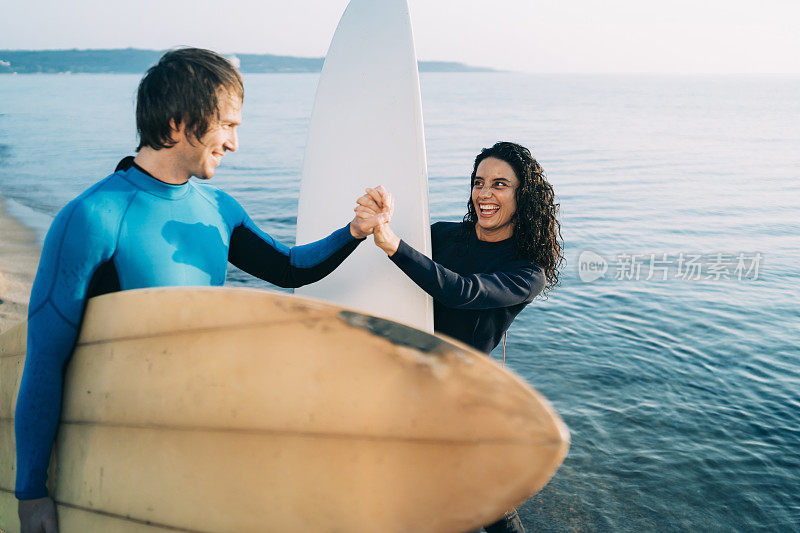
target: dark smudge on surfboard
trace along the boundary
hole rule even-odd
[[[408,326],[380,318],[349,311],[341,311],[339,315],[344,322],[352,326],[367,330],[374,335],[382,337],[397,345],[406,346],[420,351],[427,354],[443,355],[452,348],[448,343],[432,335]]]

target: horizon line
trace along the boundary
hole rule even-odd
[[[468,64],[465,60],[443,59],[425,59],[417,57],[419,63],[449,63],[477,69],[488,69],[483,72],[438,72],[452,74],[521,74],[544,75],[607,75],[618,76],[631,75],[654,76],[800,76],[800,71],[743,72],[739,71],[656,71],[642,70],[620,71],[577,71],[573,70],[553,71],[510,70],[492,66]],[[5,52],[66,52],[119,51],[130,50],[154,52],[161,52],[188,47],[183,45],[166,48],[138,48],[133,46],[113,48],[42,48],[38,49],[28,48],[6,48],[0,49],[0,53]],[[279,54],[267,52],[216,52],[224,56],[239,56],[243,55],[268,56],[282,58],[324,60],[326,56],[308,56]],[[0,74],[17,75],[49,74],[56,75],[77,75],[94,73],[77,72],[73,73],[69,72],[47,73],[34,72],[26,73],[9,72]],[[247,73],[250,74],[281,74],[281,72]],[[293,72],[293,74],[307,73],[312,74],[319,74],[315,72]],[[125,74],[109,72],[96,74]]]

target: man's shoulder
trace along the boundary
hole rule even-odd
[[[136,188],[131,185],[119,172],[115,172],[94,184],[67,204],[56,217],[56,222],[66,223],[70,220],[79,221],[99,229],[104,226],[112,226],[119,221],[136,192]]]
[[[246,222],[249,218],[245,210],[239,202],[231,195],[219,188],[206,182],[192,181],[191,184],[198,196],[204,199],[219,215],[226,224],[232,230],[236,227]]]
[[[237,200],[228,193],[216,186],[206,182],[192,181],[191,183],[198,194],[221,211],[223,214],[243,211],[243,209]]]
[[[124,172],[118,171],[100,180],[88,188],[69,203],[84,206],[89,206],[127,199],[136,192],[137,188],[124,178]]]
[[[205,181],[190,180],[191,185],[202,195],[210,199],[223,199],[227,200],[228,198],[233,199],[231,196],[218,187]]]

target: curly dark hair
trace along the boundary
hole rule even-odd
[[[564,261],[560,222],[556,219],[561,204],[556,203],[553,187],[547,180],[544,171],[528,149],[518,144],[510,142],[498,142],[491,147],[482,149],[475,159],[473,170],[471,176],[471,187],[474,183],[478,166],[483,160],[490,157],[509,163],[520,182],[515,194],[517,209],[513,217],[513,240],[517,256],[532,261],[543,269],[546,279],[543,295],[546,299],[548,293],[559,283],[559,272]],[[474,232],[478,219],[477,213],[470,197],[462,227],[465,232]]]

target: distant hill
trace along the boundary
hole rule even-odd
[[[141,74],[158,61],[163,51],[127,48],[129,49],[89,50],[41,50],[37,51],[15,50],[0,50],[0,73],[17,73],[21,74],[38,73],[128,73]],[[273,55],[267,54],[227,54],[228,58],[237,63],[242,73],[283,73],[320,72],[325,58],[311,58]],[[472,72],[493,71],[493,69],[469,66],[458,62],[423,61],[418,64],[422,72]]]

